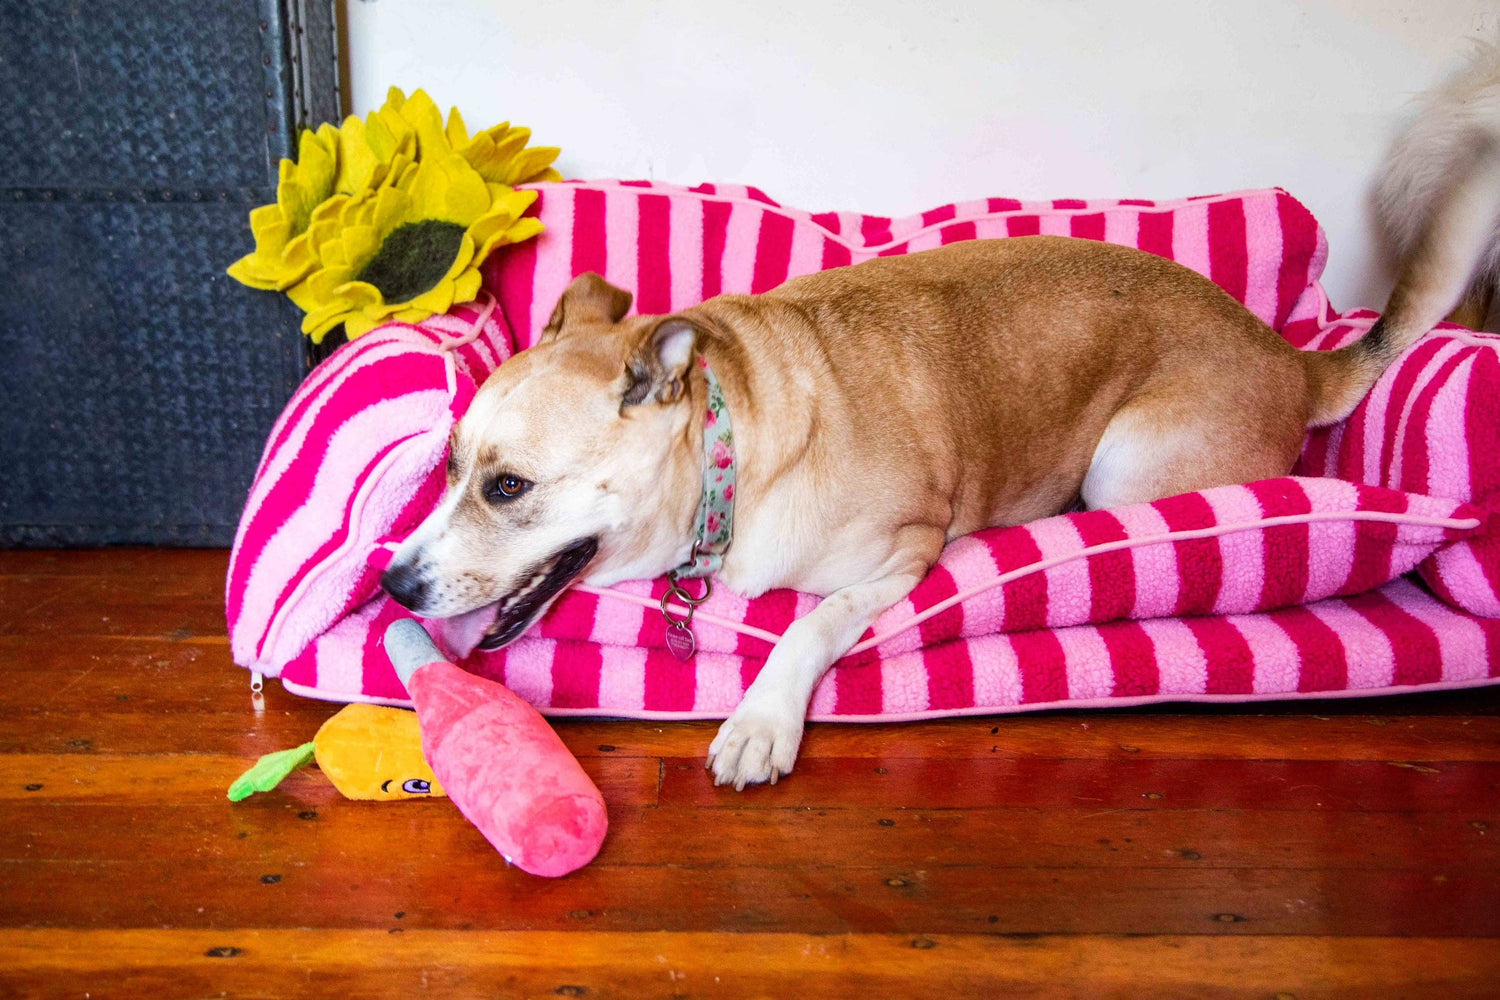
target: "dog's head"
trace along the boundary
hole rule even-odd
[[[451,617],[495,605],[479,646],[493,650],[513,640],[534,622],[567,584],[584,572],[594,584],[658,575],[687,559],[701,486],[701,440],[692,402],[699,328],[682,316],[625,318],[632,296],[591,273],[577,278],[562,296],[536,345],[504,364],[485,382],[451,437],[445,499],[397,551],[381,583],[402,604],[425,617]]]

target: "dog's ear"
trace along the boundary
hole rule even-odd
[[[686,393],[687,376],[695,356],[700,330],[692,321],[681,317],[669,316],[659,322],[632,352],[627,362],[627,387],[622,400],[622,408],[650,401],[663,403],[676,401]]]
[[[586,272],[573,280],[560,298],[547,324],[536,339],[539,344],[557,339],[565,322],[601,322],[618,323],[628,311],[633,300],[631,293],[610,284],[595,272]]]

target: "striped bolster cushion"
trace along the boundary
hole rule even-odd
[[[1485,523],[1476,508],[1461,502],[1330,480],[1287,478],[1185,494],[1152,503],[1053,517],[1021,526],[981,531],[948,544],[936,566],[908,597],[883,613],[842,663],[869,662],[954,639],[1112,621],[1189,615],[1253,613],[1365,592],[1409,572],[1438,548],[1475,534]],[[638,581],[603,589],[576,587],[564,594],[535,630],[542,637],[667,649],[659,610],[664,582]],[[775,620],[775,609],[787,611],[785,595],[771,595],[768,608],[720,588],[699,608],[694,620],[699,649],[764,658],[790,618]]]
[[[474,342],[448,352],[442,345],[467,333],[479,315],[473,307],[462,306],[415,326],[388,324],[339,349],[302,383],[273,427],[251,488],[232,550],[226,589],[226,610],[234,661],[271,674],[378,590],[378,571],[367,564],[370,552],[386,539],[405,537],[436,504],[441,495],[448,434],[484,379],[511,354],[511,336],[493,312]]]
[[[272,434],[231,559],[228,604],[234,659],[306,693],[342,699],[404,700],[404,694],[375,645],[384,622],[406,613],[378,593],[375,573],[391,547],[437,502],[445,437],[480,381],[517,345],[528,345],[572,276],[592,269],[634,292],[641,312],[670,312],[722,291],[761,291],[792,275],[965,239],[1042,232],[1112,240],[1173,257],[1206,273],[1300,346],[1328,346],[1369,326],[1333,317],[1317,280],[1327,251],[1321,232],[1304,207],[1280,190],[1162,203],[1061,201],[1040,205],[996,199],[952,205],[905,220],[787,211],[753,189],[604,183],[545,185],[534,208],[549,228],[541,238],[496,255],[486,272],[504,317],[450,362],[440,343],[469,327],[472,310],[414,327],[386,327],[337,352],[301,389]],[[1193,494],[1134,508],[1067,516],[961,539],[908,601],[889,611],[821,687],[814,714],[939,713],[1035,702],[1058,685],[1037,680],[1055,667],[1067,676],[1063,697],[1085,697],[1073,674],[1087,663],[1047,653],[1026,630],[1050,626],[1058,637],[1096,635],[1114,653],[1155,646],[1162,623],[1089,626],[1114,619],[1196,614],[1246,614],[1247,652],[1230,672],[1265,678],[1244,693],[1326,688],[1320,680],[1279,673],[1276,641],[1252,638],[1266,610],[1375,587],[1421,563],[1440,595],[1465,607],[1477,555],[1458,570],[1442,569],[1451,552],[1489,552],[1484,511],[1462,502],[1489,494],[1436,488],[1469,472],[1468,451],[1423,446],[1424,480],[1373,476],[1345,463],[1344,427],[1310,437],[1300,472],[1343,479],[1286,479]],[[470,656],[467,667],[502,678],[545,709],[720,714],[729,711],[777,634],[816,599],[782,590],[749,600],[721,593],[699,613],[700,656],[684,667],[660,650],[660,621],[647,611],[664,590],[660,581],[566,593],[533,633],[502,653]],[[1024,666],[1023,696],[1006,703],[982,695],[979,677],[985,656]],[[1371,435],[1410,441],[1399,407],[1360,408]],[[1422,602],[1394,583],[1366,600],[1393,607]],[[1431,656],[1404,672],[1448,679]],[[1105,698],[1140,686],[1112,672]],[[1402,610],[1381,614],[1420,630],[1419,614]],[[1382,388],[1419,360],[1413,352],[1382,381]],[[1230,618],[1183,619],[1198,633]],[[1440,369],[1411,380],[1428,387],[1452,371]],[[1235,657],[1243,637],[1212,654]],[[1353,678],[1363,667],[1346,661],[1341,677]],[[969,681],[951,681],[960,659]]]
[[[1395,363],[1345,423],[1310,434],[1298,470],[1303,473],[1470,501],[1490,511],[1500,499],[1500,338],[1444,323]],[[1500,531],[1484,531],[1465,541],[1439,549],[1419,566],[1420,575],[1445,601],[1485,617],[1500,617]],[[1360,310],[1327,325],[1307,345],[1320,350],[1344,345],[1365,333],[1377,315]]]

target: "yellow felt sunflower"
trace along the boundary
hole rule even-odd
[[[288,294],[307,312],[302,328],[316,343],[341,322],[351,341],[390,318],[411,323],[475,298],[481,285],[479,266],[496,246],[528,239],[543,231],[539,220],[521,217],[537,194],[486,181],[462,156],[449,150],[437,155],[427,151],[401,181],[347,199],[333,216],[313,228],[320,267]]]
[[[306,130],[300,136],[298,160],[281,159],[276,202],[250,211],[250,225],[256,241],[256,249],[230,266],[227,273],[248,286],[269,290],[284,290],[307,276],[316,265],[307,232],[314,212],[333,195],[337,179],[339,130],[326,123],[316,131]]]
[[[252,210],[249,221],[256,240],[255,250],[230,266],[229,275],[255,288],[284,291],[304,279],[318,264],[311,231],[318,222],[334,215],[347,197],[399,180],[412,165],[417,153],[416,131],[401,117],[384,109],[371,115],[369,124],[351,115],[339,129],[327,124],[301,133],[297,160],[281,160],[276,203]]]
[[[392,87],[383,106],[363,119],[352,115],[338,128],[328,125],[301,134],[297,161],[282,160],[276,201],[249,214],[257,248],[229,268],[229,275],[252,287],[283,291],[308,314],[302,327],[316,343],[342,322],[350,340],[390,317],[412,322],[474,298],[480,285],[478,267],[494,247],[530,238],[543,230],[539,221],[519,218],[536,195],[512,190],[511,184],[562,179],[550,165],[560,151],[552,147],[526,147],[531,131],[504,123],[471,136],[455,107],[445,125],[437,105],[421,89],[408,96]]]
[[[422,150],[444,146],[460,154],[488,182],[508,185],[562,180],[561,174],[550,166],[561,151],[555,147],[526,147],[531,134],[529,128],[511,127],[508,121],[471,136],[457,108],[451,108],[445,126],[437,106],[423,90],[417,90],[408,100],[398,88],[391,88],[385,108],[394,110],[415,130]]]

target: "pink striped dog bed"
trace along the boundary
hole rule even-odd
[[[1500,339],[1444,325],[1408,351],[1345,424],[1312,433],[1294,476],[981,532],[951,544],[925,582],[885,615],[824,679],[812,702],[812,718],[868,720],[1192,699],[1322,697],[1494,683],[1500,676],[1500,524],[1490,506],[1500,489]],[[273,430],[235,542],[226,595],[234,660],[316,698],[405,703],[406,694],[377,645],[386,623],[408,614],[378,591],[378,569],[440,497],[447,435],[481,381],[514,351],[528,347],[571,277],[592,269],[633,292],[640,312],[673,312],[721,292],[762,292],[795,275],[968,239],[1045,233],[1122,242],[1177,260],[1209,276],[1299,347],[1327,350],[1363,334],[1373,313],[1333,314],[1319,283],[1327,243],[1309,212],[1283,191],[1257,191],[1163,203],[985,200],[951,205],[905,219],[787,210],[753,188],[607,182],[540,185],[534,209],[548,228],[539,239],[500,251],[487,267],[488,308],[465,307],[417,326],[390,324],[340,349],[306,380]],[[684,664],[665,650],[661,580],[567,591],[532,632],[504,650],[458,657],[468,669],[501,680],[547,713],[667,718],[722,717],[730,713],[779,634],[818,599],[784,590],[748,600],[720,588],[695,616],[700,653]],[[442,644],[451,626],[426,622]]]

